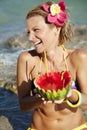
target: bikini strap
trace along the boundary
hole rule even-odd
[[[69,70],[68,65],[66,59],[65,53],[64,53],[66,50],[65,46],[63,45],[62,44],[63,54],[63,56],[66,68],[67,72]]]
[[[63,56],[66,68],[67,72],[69,70],[68,67],[67,60],[66,62],[66,57],[64,51],[65,53],[66,49],[64,45],[62,45],[63,51]],[[47,61],[46,52],[44,50],[44,57],[46,69],[46,73],[50,72],[48,70],[48,65]],[[40,75],[42,71],[42,58],[41,56],[40,65],[40,70],[38,74]]]
[[[46,69],[46,73],[48,73],[48,65],[47,61],[46,52],[44,50],[44,58]],[[42,58],[41,56],[40,63],[40,70],[38,74],[40,75],[42,71]]]
[[[42,71],[42,56],[40,59],[40,65],[38,66],[40,66],[39,70],[38,75],[41,75]]]

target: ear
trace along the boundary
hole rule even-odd
[[[58,32],[59,33],[60,33],[61,27],[56,27]]]
[[[59,35],[60,33],[61,27],[56,27],[55,25],[55,35]]]

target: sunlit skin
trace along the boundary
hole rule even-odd
[[[46,52],[47,56],[47,60],[49,64],[52,64],[54,71],[62,71],[66,70],[66,69],[63,57],[63,50],[61,46],[59,44],[59,40],[58,40],[61,28],[58,28],[55,26],[50,27],[49,24],[46,24],[42,16],[38,15],[30,17],[26,22],[29,42],[30,41],[31,41],[35,48],[34,50],[30,51],[26,51],[20,54],[17,65],[17,76],[18,94],[20,106],[23,111],[29,111],[33,109],[34,109],[34,112],[32,120],[31,127],[35,129],[36,130],[71,130],[79,126],[85,122],[85,120],[81,112],[81,109],[87,110],[87,52],[82,50],[72,49],[68,49],[64,52],[69,69],[73,81],[79,80],[78,81],[81,92],[84,96],[84,100],[82,106],[77,108],[72,108],[68,106],[64,101],[60,104],[59,104],[54,101],[47,101],[42,98],[37,95],[33,96],[30,96],[29,93],[32,87],[31,83],[34,78],[36,77],[40,70],[40,60],[42,56],[42,73],[46,73],[46,68],[43,55],[44,49]],[[71,90],[72,92],[70,96],[68,98],[72,101],[74,102],[78,100],[78,95]]]
[[[34,46],[36,42],[41,41],[42,41],[42,44],[36,45],[35,48],[38,53],[42,53],[45,49],[47,52],[51,52],[49,51],[54,49],[53,48],[57,47],[53,45],[56,44],[57,46],[58,44],[58,35],[60,28],[56,28],[56,25],[55,28],[48,28],[50,27],[46,24],[45,23],[43,17],[39,16],[38,17],[37,19],[37,16],[36,17],[32,17],[30,22],[30,19],[28,20],[27,21],[27,29],[29,36],[28,34],[29,42],[30,40],[33,44]],[[34,22],[31,23],[31,21],[32,21]],[[39,19],[40,17],[40,20],[37,20]],[[49,41],[48,39],[49,36]],[[54,42],[55,39],[55,43]]]

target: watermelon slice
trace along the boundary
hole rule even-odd
[[[41,95],[42,96],[49,100],[58,100],[65,99],[65,98],[67,95],[70,89],[71,85],[71,79],[70,75],[68,71],[64,71],[66,72],[50,72],[42,75],[38,77],[34,80],[34,84],[37,90]]]

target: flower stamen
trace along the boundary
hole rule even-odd
[[[59,12],[60,14],[60,7],[56,4],[52,4],[50,8],[50,13],[51,11],[52,16],[57,15]]]

